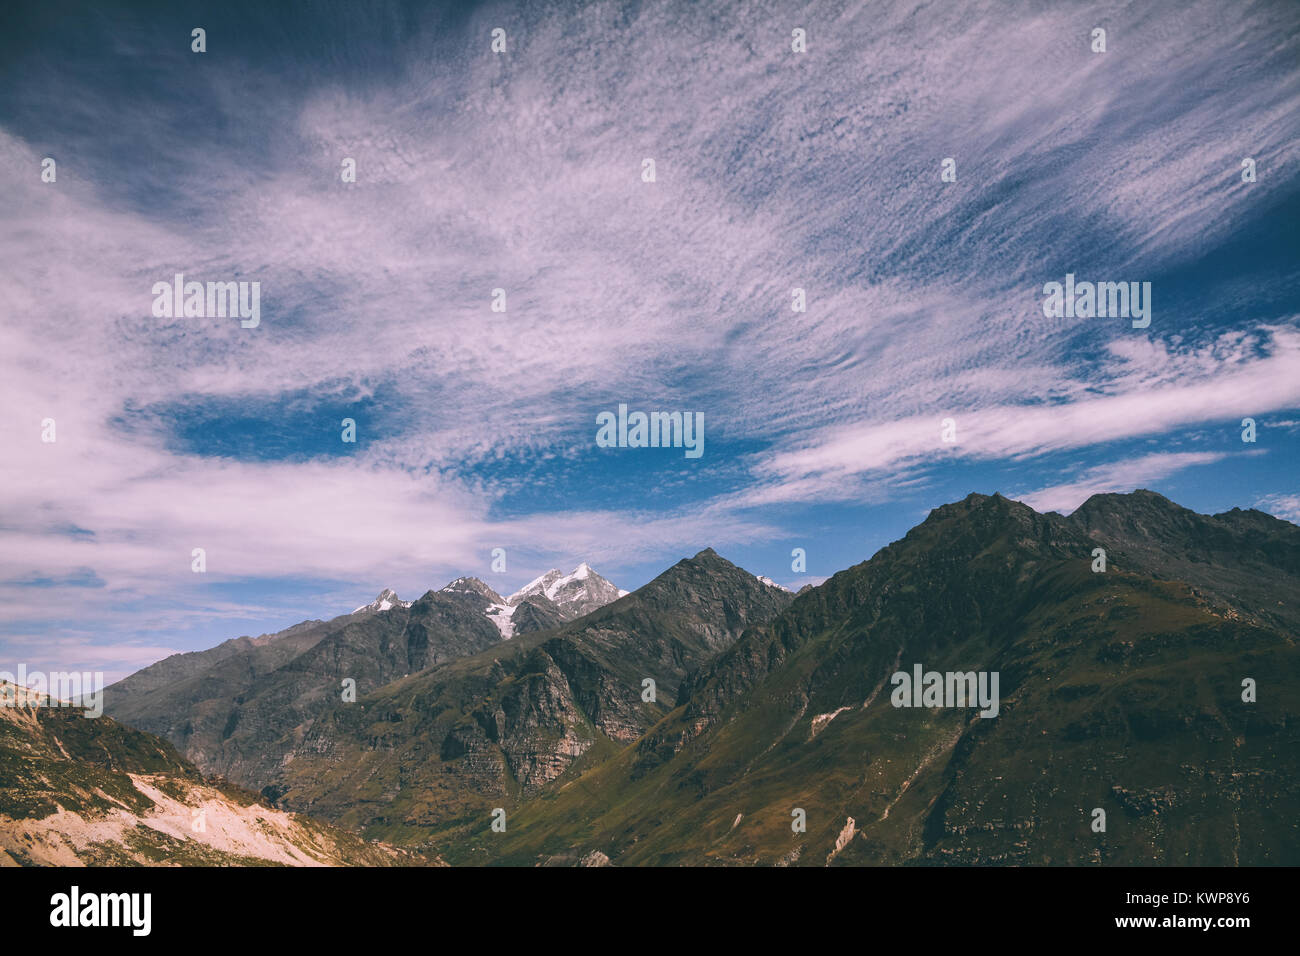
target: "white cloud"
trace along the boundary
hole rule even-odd
[[[68,614],[122,613],[164,592],[180,614],[241,614],[239,602],[213,602],[188,569],[191,547],[207,548],[210,580],[290,575],[411,585],[470,571],[492,545],[625,564],[705,543],[721,547],[774,533],[742,508],[802,501],[887,498],[945,460],[1011,460],[1300,406],[1296,330],[1253,322],[1234,289],[1205,305],[1242,318],[1211,340],[1177,339],[1185,324],[1158,287],[1150,336],[1104,320],[1044,321],[1037,297],[1049,262],[1122,269],[1133,261],[1176,266],[1278,196],[1291,179],[1267,175],[1243,194],[1233,180],[1243,148],[1282,171],[1300,156],[1290,123],[1300,99],[1271,8],[1114,6],[1113,54],[1094,58],[1070,9],[1010,17],[1002,6],[974,5],[957,20],[902,5],[809,5],[810,53],[789,54],[790,11],[751,10],[734,22],[713,22],[688,5],[646,5],[629,25],[621,5],[596,3],[521,15],[508,61],[427,37],[443,55],[397,65],[391,84],[287,86],[261,62],[212,74],[209,123],[280,131],[273,155],[195,146],[166,127],[167,111],[124,110],[117,90],[96,85],[27,91],[126,123],[184,209],[132,206],[115,187],[115,171],[63,162],[57,186],[38,182],[42,148],[0,128],[6,228],[1,234],[1,447],[0,581],[93,568],[106,587],[56,589]],[[698,500],[663,514],[565,501],[508,519],[494,510],[517,477],[490,467],[506,456],[574,458],[599,408],[640,399],[705,410],[712,438],[771,446],[744,459],[736,491],[702,482]],[[302,463],[207,460],[169,447],[164,423],[130,432],[123,410],[220,398],[262,406],[297,390],[316,393],[395,394],[405,426],[353,458]],[[152,318],[150,286],[179,270],[194,278],[263,280],[263,327],[244,331],[236,321]],[[46,595],[13,586],[0,591],[23,614],[39,614]],[[938,160],[957,156],[958,184],[938,183]],[[938,420],[957,419],[958,445],[938,445]],[[342,156],[358,159],[355,187],[337,180]],[[57,418],[59,442],[40,444],[39,421]],[[488,311],[491,289],[507,288],[508,314]],[[659,182],[639,182],[642,157],[657,158]],[[809,312],[789,311],[792,287],[807,289]],[[249,87],[284,91],[284,96],[246,97]],[[70,525],[94,536],[52,533]]]

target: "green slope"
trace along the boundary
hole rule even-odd
[[[574,862],[596,849],[617,865],[700,863],[896,864],[900,863],[1245,864],[1300,862],[1299,661],[1294,634],[1232,605],[1229,587],[1210,601],[1200,590],[1123,561],[1093,574],[1091,539],[1083,522],[1042,514],[1000,497],[973,497],[938,510],[904,539],[802,596],[769,625],[752,628],[688,688],[689,698],[638,741],[512,813],[506,834],[489,832],[486,821],[436,844],[450,862]],[[1001,713],[995,719],[979,719],[972,710],[894,708],[886,679],[916,663],[937,671],[997,670],[1001,679]],[[1300,602],[1300,587],[1289,566],[1262,563],[1267,589],[1279,600]],[[1241,702],[1241,681],[1249,676],[1259,682],[1258,703]],[[807,833],[791,832],[791,810],[806,810]],[[1091,830],[1092,809],[1106,810],[1106,833]],[[1299,530],[1278,521],[1272,531],[1290,543]],[[832,854],[851,817],[854,835]],[[813,720],[839,711],[814,734]]]

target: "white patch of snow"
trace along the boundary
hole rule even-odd
[[[512,618],[516,609],[515,605],[508,605],[492,604],[487,608],[486,613],[499,630],[503,639],[509,639],[513,637],[514,626]]]
[[[847,705],[839,708],[833,712],[817,715],[813,718],[811,728],[811,736],[814,736],[840,714],[850,709]]]
[[[557,577],[562,576],[562,572],[557,569],[552,569],[533,580],[507,598],[507,603],[514,604],[523,598],[539,590],[544,590],[549,583]]]

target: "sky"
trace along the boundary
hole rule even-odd
[[[705,547],[794,589],[866,559],[942,504],[980,491],[1068,514],[1093,493],[1149,488],[1204,514],[1251,507],[1300,522],[1300,29],[1297,3],[719,3],[271,4],[5,3],[0,29],[0,669],[102,670],[113,680],[170,654],[348,612],[390,586],[407,600],[469,574],[507,594],[546,569],[587,563],[628,590]],[[1045,315],[1044,285],[1075,280],[1151,283],[1151,321]],[[596,416],[618,409],[703,414],[705,449],[600,447]],[[157,315],[153,287],[180,272],[191,282],[259,282],[260,324],[246,329],[237,316]]]

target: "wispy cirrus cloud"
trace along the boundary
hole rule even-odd
[[[4,171],[0,339],[4,507],[0,509],[0,580],[63,579],[90,568],[106,587],[58,589],[70,613],[153,620],[133,609],[164,593],[179,614],[243,615],[254,602],[213,601],[207,582],[280,577],[389,582],[411,590],[479,566],[498,543],[519,550],[521,571],[584,558],[630,568],[706,544],[743,548],[802,532],[788,508],[826,502],[887,502],[986,463],[1019,468],[1044,501],[1065,501],[1087,482],[1045,485],[1034,463],[1057,452],[1086,452],[1088,482],[1149,481],[1217,462],[1198,450],[1112,461],[1114,443],[1300,408],[1294,264],[1270,292],[1251,282],[1252,270],[1279,268],[1252,241],[1294,192],[1300,91],[1295,10],[1280,4],[1117,4],[1018,11],[977,3],[956,22],[906,3],[758,8],[721,20],[688,5],[592,3],[518,11],[486,6],[449,25],[432,13],[399,42],[374,18],[341,13],[295,44],[296,14],[235,6],[220,15],[259,22],[265,31],[212,30],[211,52],[197,61],[163,19],[96,20],[114,59],[15,56],[0,98],[0,166]],[[594,412],[624,401],[705,411],[711,451],[690,474],[591,455]],[[1040,287],[1070,270],[1089,278],[1155,280],[1155,318],[1144,333],[1115,320],[1043,318]],[[197,279],[260,279],[264,324],[152,316],[150,287],[180,271]],[[358,407],[364,441],[344,451],[338,441],[341,409]],[[25,619],[42,615],[42,598],[17,585],[0,592]],[[239,417],[300,429],[311,434],[281,443]],[[30,36],[32,50],[63,42],[62,26],[47,25]],[[1092,55],[1086,36],[1099,23],[1109,30],[1110,53]],[[1237,176],[1242,155],[1257,157],[1262,176],[1247,188]],[[190,574],[190,548],[208,549],[210,579]],[[488,30],[506,25],[510,55],[489,53]],[[793,24],[809,30],[809,53],[788,52]],[[39,161],[58,156],[58,184],[39,182]],[[939,160],[956,157],[958,182],[939,183]],[[957,420],[957,444],[939,442],[941,418]],[[39,442],[43,418],[58,420],[58,443]],[[342,158],[357,160],[357,183],[339,181]],[[507,290],[508,312],[489,311],[492,289]],[[790,311],[792,288],[806,289],[808,312]],[[643,158],[656,159],[657,182],[640,182]]]
[[[1256,502],[1256,507],[1296,524],[1300,524],[1300,494],[1273,494],[1265,497]]]

